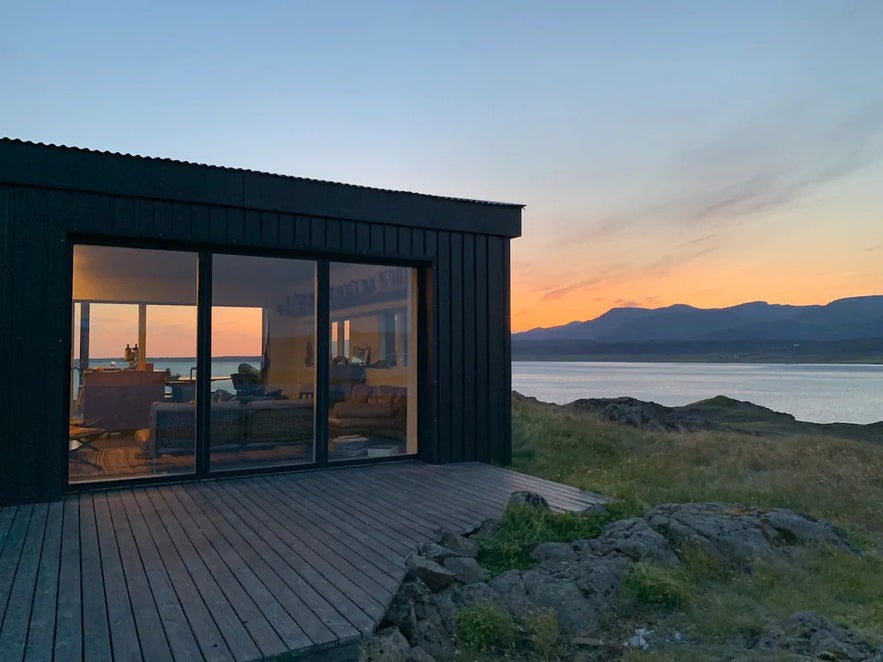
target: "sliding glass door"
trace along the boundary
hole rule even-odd
[[[195,398],[189,377],[196,363],[197,283],[197,255],[193,253],[98,246],[76,245],[73,257],[73,304],[68,453],[68,474],[70,483],[188,473],[194,472],[195,426]],[[171,395],[187,391],[189,396],[172,401]]]
[[[70,483],[277,467],[400,456],[417,453],[417,271],[412,268],[285,258],[85,245],[74,245],[70,423],[68,449]],[[198,289],[197,273],[211,274]]]
[[[209,432],[210,462],[212,470],[221,470],[311,463],[315,461],[314,397],[316,378],[315,356],[316,336],[316,262],[302,260],[217,254],[212,257],[211,366],[212,395]]]
[[[416,321],[417,283],[416,269],[335,262],[330,264],[329,329],[331,351],[328,392],[329,462],[415,454],[417,449],[416,405],[417,401]]]

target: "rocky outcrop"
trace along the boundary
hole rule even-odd
[[[748,567],[756,561],[772,561],[782,558],[793,546],[811,543],[823,543],[848,552],[857,553],[847,540],[844,532],[828,523],[785,509],[758,509],[726,504],[711,503],[707,504],[668,504],[656,507],[643,517],[651,527],[662,535],[675,547],[688,543],[696,544],[721,562],[731,565]]]
[[[757,509],[725,504],[704,504],[668,504],[651,509],[644,516],[617,521],[606,526],[596,538],[567,542],[550,542],[537,545],[531,553],[536,565],[528,570],[510,570],[488,580],[476,559],[480,532],[468,538],[449,531],[439,531],[435,543],[421,545],[419,554],[408,560],[408,576],[393,600],[381,627],[395,629],[408,644],[410,659],[449,659],[457,656],[457,611],[475,603],[491,603],[522,624],[538,612],[553,612],[561,632],[573,642],[612,641],[603,625],[615,618],[624,579],[635,562],[677,565],[686,542],[698,545],[723,563],[748,571],[754,562],[787,559],[797,544],[822,543],[850,553],[857,553],[840,530],[830,524],[783,509]],[[797,614],[757,640],[757,651],[781,651],[798,655],[833,656],[826,659],[871,659],[872,649],[848,632],[817,615]],[[385,629],[386,647],[402,652],[401,640]],[[648,634],[632,647],[652,647],[653,638]],[[477,531],[495,531],[499,526],[486,522]],[[519,504],[532,501],[519,496]]]
[[[848,630],[813,612],[806,611],[796,613],[775,626],[762,636],[754,647],[755,651],[762,652],[777,656],[781,659],[786,655],[790,656],[823,660],[864,661],[883,662],[883,647],[874,647],[860,639]]]
[[[654,402],[648,402],[629,397],[602,398],[579,399],[564,406],[571,410],[596,414],[599,419],[652,431],[671,432],[685,432],[718,429],[714,423],[698,416],[679,412],[677,408],[667,407]]]

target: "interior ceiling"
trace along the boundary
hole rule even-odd
[[[75,245],[74,252],[73,296],[77,301],[196,305],[198,258],[195,252],[142,249],[87,245]],[[313,292],[315,263],[307,260],[216,254],[213,258],[213,304],[220,306],[271,306],[290,295]]]

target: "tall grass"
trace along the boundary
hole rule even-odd
[[[883,552],[883,445],[834,437],[786,436],[769,437],[720,432],[654,433],[600,420],[591,415],[534,403],[515,401],[513,405],[513,468],[649,507],[668,502],[726,501],[761,507],[784,507],[835,523],[848,531],[853,542],[870,551]]]

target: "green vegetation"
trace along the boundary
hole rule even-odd
[[[567,649],[567,642],[561,633],[556,615],[552,610],[541,610],[528,615],[517,622],[504,610],[488,602],[480,602],[459,609],[456,616],[457,638],[463,644],[473,660],[494,660],[512,657],[534,660],[559,660]]]
[[[625,659],[666,659],[667,652],[678,651],[673,659],[705,659],[730,640],[754,637],[773,621],[803,610],[812,610],[856,631],[870,641],[883,642],[883,444],[828,436],[742,434],[734,432],[657,433],[599,421],[596,417],[549,405],[517,401],[513,403],[514,468],[623,500],[624,506],[612,519],[668,502],[722,501],[760,507],[784,507],[832,522],[846,530],[850,538],[864,553],[859,557],[826,548],[809,547],[799,550],[787,565],[758,565],[748,574],[723,566],[697,546],[679,549],[682,564],[671,566],[635,563],[624,582],[623,613],[637,624],[674,629],[687,633],[696,643],[691,649],[658,647],[652,657],[630,650]],[[555,541],[602,526],[605,518],[587,518],[585,522],[558,525],[545,519],[539,524],[517,512],[504,535],[516,540],[516,532],[529,531],[522,540],[538,541],[542,530],[556,533]],[[520,550],[507,555],[490,545],[502,567],[504,558],[516,568],[527,561]]]
[[[605,514],[587,514],[573,513],[557,514],[527,505],[514,505],[509,507],[504,514],[500,531],[493,537],[481,539],[479,561],[489,572],[491,576],[513,569],[526,569],[533,565],[531,553],[535,546],[543,542],[563,542],[596,537],[607,523],[636,514],[638,510],[628,503],[613,504]]]
[[[516,644],[518,637],[518,632],[514,621],[508,613],[495,605],[485,602],[480,602],[462,608],[457,612],[456,623],[458,639],[470,649],[480,652],[500,652],[511,648]]]
[[[648,605],[655,605],[672,608],[685,606],[691,599],[691,589],[680,572],[675,572],[672,568],[660,566],[644,562],[638,562],[631,567],[626,575],[623,584],[626,594],[631,596],[635,601]]]
[[[847,530],[853,542],[868,550],[883,554],[883,444],[826,436],[769,436],[731,432],[656,433],[598,420],[593,416],[550,405],[514,401],[513,406],[513,468],[616,498],[643,509],[667,502],[723,501],[762,507],[784,507],[835,523]]]

